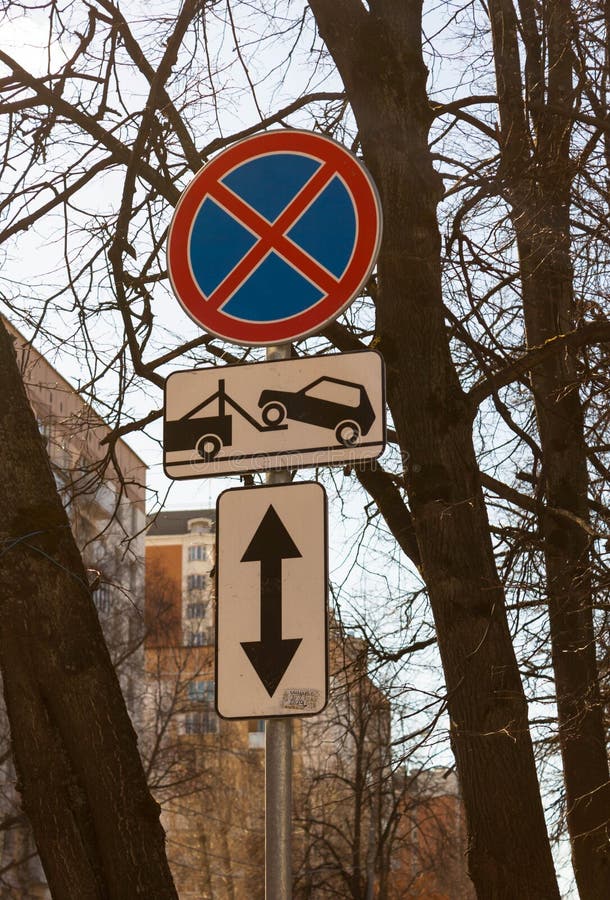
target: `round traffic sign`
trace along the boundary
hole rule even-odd
[[[294,340],[317,331],[340,314],[358,294],[375,264],[381,236],[381,209],[376,189],[366,170],[346,148],[326,137],[297,129],[263,133],[234,144],[203,167],[182,194],[171,222],[168,238],[168,270],[174,292],[187,313],[209,332],[238,344],[267,345]]]

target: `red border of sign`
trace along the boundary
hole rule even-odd
[[[321,330],[326,324],[334,319],[353,301],[371,273],[377,257],[381,238],[381,206],[375,185],[364,167],[351,152],[330,138],[302,130],[283,130],[263,133],[240,141],[214,158],[199,171],[180,197],[168,233],[167,260],[169,276],[175,295],[187,314],[205,329],[221,338],[243,345],[268,345],[295,340]],[[192,275],[188,253],[191,228],[200,207],[212,186],[233,169],[246,161],[269,153],[290,151],[306,154],[332,166],[343,180],[352,198],[356,220],[356,242],[347,270],[334,287],[314,306],[302,313],[280,320],[259,323],[240,320],[209,306]]]

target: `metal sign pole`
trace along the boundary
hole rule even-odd
[[[292,718],[286,717],[266,720],[265,763],[265,900],[289,900],[292,896],[292,844],[291,840],[292,816]],[[291,344],[267,347],[266,360],[290,359],[291,355]],[[287,469],[267,473],[267,484],[290,483],[290,474]]]
[[[327,136],[291,129],[261,133],[236,143],[204,165],[181,195],[168,231],[167,268],[173,291],[187,314],[214,335],[245,346],[266,345],[268,361],[291,359],[291,342],[319,332],[351,304],[373,271],[381,240],[382,210],[376,187],[355,156]],[[291,419],[289,443],[297,422],[305,428],[305,445],[284,457],[285,470],[268,475],[268,485],[289,484],[289,467],[321,464],[319,453],[326,450],[328,464],[342,464],[356,458],[375,458],[382,452],[385,438],[382,378],[365,379],[357,362],[355,374],[335,371],[331,361],[309,386],[304,375],[286,385],[282,374],[270,376],[275,383],[264,385],[251,399],[235,400],[226,379],[248,382],[249,375],[226,367],[212,376],[218,382],[209,393],[196,390],[188,408],[177,410],[168,396],[184,399],[176,377],[166,383],[164,430],[164,468],[170,479],[215,474],[265,470],[283,449],[258,440],[242,450],[233,443],[232,416],[236,413],[264,437],[290,428],[282,419]],[[243,563],[260,562],[260,640],[241,641],[233,631],[226,647],[240,650],[238,668],[248,659],[271,699],[302,638],[281,638],[282,560],[304,558],[288,534],[283,548],[266,545],[262,535],[285,527],[271,504],[249,536],[248,552],[234,560],[233,578]],[[283,716],[266,720],[266,900],[291,900],[291,845],[292,717]],[[297,397],[321,383],[351,389],[353,402],[339,402],[338,421],[328,417],[314,396],[303,417],[272,396]],[[321,486],[317,501],[308,500],[323,516],[324,547],[307,547],[325,581],[317,596],[326,604],[328,575],[326,496]],[[316,697],[326,702],[328,691],[327,622],[323,622],[326,662],[314,676],[324,675],[324,689],[299,691],[315,698],[306,713],[315,714]],[[220,711],[220,540],[218,536],[217,581],[217,651],[216,709]],[[251,252],[253,239],[287,260],[283,270],[269,264],[269,253]],[[326,446],[312,445],[308,425],[327,430]],[[195,415],[215,400],[219,414]],[[219,536],[221,498],[234,496],[227,490],[217,502]],[[251,413],[260,402],[263,425]],[[277,173],[277,154],[284,159],[281,179]],[[271,716],[270,706],[259,707],[257,712]],[[383,427],[369,437],[375,421]],[[280,713],[295,707],[281,702]],[[235,505],[233,499],[225,499],[225,510]],[[283,648],[275,658],[271,647]],[[370,402],[369,387],[378,400]],[[276,669],[269,677],[267,662]]]

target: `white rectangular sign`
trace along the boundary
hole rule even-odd
[[[229,719],[314,715],[326,706],[328,689],[327,606],[327,506],[324,488],[314,481],[289,484],[230,489],[220,494],[217,505],[216,624],[216,705],[219,715]]]
[[[353,463],[377,458],[385,447],[385,407],[383,358],[375,350],[324,356],[173,372],[166,380],[164,412],[164,471],[170,479],[183,479],[287,468]]]

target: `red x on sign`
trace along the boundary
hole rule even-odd
[[[168,268],[174,292],[187,312],[207,330],[240,344],[269,344],[292,340],[319,330],[338,315],[358,294],[374,265],[380,240],[381,214],[376,191],[365,169],[352,154],[330,139],[307,132],[283,131],[262,134],[238,143],[214,159],[197,174],[180,199],[171,224],[168,241]]]

